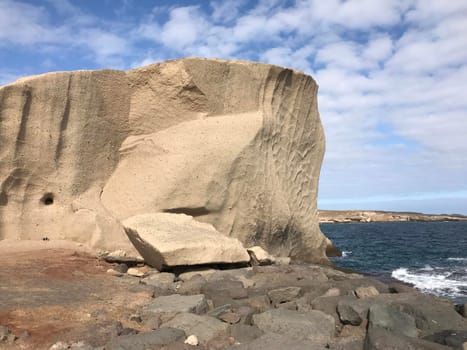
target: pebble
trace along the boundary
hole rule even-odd
[[[136,277],[142,277],[146,274],[138,268],[132,267],[127,270],[127,274]]]
[[[191,335],[187,337],[187,339],[183,342],[186,344],[193,346],[198,346],[199,342],[198,337],[197,339],[196,335]]]

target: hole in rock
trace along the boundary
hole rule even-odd
[[[51,193],[45,193],[41,199],[41,202],[45,205],[52,205],[54,202],[54,195]]]

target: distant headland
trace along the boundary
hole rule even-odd
[[[428,214],[413,212],[399,212],[379,211],[357,210],[319,210],[318,216],[320,223],[338,223],[361,222],[406,222],[411,221],[422,222],[445,221],[467,221],[467,216],[458,214]]]

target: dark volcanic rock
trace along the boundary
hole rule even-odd
[[[383,305],[377,304],[370,307],[369,312],[369,322],[368,329],[381,328],[398,335],[403,335],[411,337],[418,337],[418,330],[415,324],[415,319],[411,316],[390,305]]]
[[[335,322],[332,317],[319,311],[313,310],[305,313],[301,313],[284,309],[272,309],[260,314],[254,315],[253,320],[254,324],[258,326],[258,328],[266,333],[270,332],[289,336],[298,339],[307,340],[311,340],[324,343],[330,340],[334,336],[335,330]]]
[[[272,333],[267,333],[252,342],[247,344],[236,345],[227,349],[230,350],[302,350],[306,349],[315,350],[326,349],[324,344],[308,340],[301,339],[297,339],[292,336],[287,335],[283,335]]]
[[[239,324],[235,324],[230,327],[230,334],[237,342],[244,343],[251,342],[264,334],[264,332],[260,330],[257,326],[253,325]]]
[[[185,333],[183,330],[171,328],[162,328],[151,332],[143,333],[135,335],[129,335],[117,337],[115,338],[106,345],[106,350],[144,350],[159,345],[165,345],[185,338]]]
[[[462,349],[463,343],[467,343],[467,329],[465,330],[448,330],[433,334],[424,338],[424,339],[444,345],[452,347],[458,349]]]
[[[301,287],[284,287],[286,288],[275,289],[268,292],[267,294],[270,299],[273,306],[275,306],[282,303],[291,301],[297,297],[298,297],[301,291]]]
[[[365,342],[364,350],[389,350],[387,349],[396,350],[445,350],[452,349],[448,347],[421,339],[394,334],[379,328],[374,328],[368,332]]]

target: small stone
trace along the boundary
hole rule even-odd
[[[359,287],[355,289],[355,294],[359,299],[375,296],[380,294],[378,290],[374,287],[373,286],[370,286],[366,287]]]
[[[247,250],[251,257],[252,261],[262,265],[272,264],[275,260],[273,256],[272,256],[260,246],[253,246],[255,247],[247,248]]]
[[[138,268],[132,267],[127,270],[127,274],[136,277],[142,277],[146,274]]]
[[[231,324],[235,324],[239,322],[241,318],[237,313],[233,312],[227,312],[221,315],[220,315],[219,319],[227,323]]]
[[[113,269],[121,273],[125,273],[127,272],[129,267],[125,263],[121,263],[113,267]]]
[[[184,343],[193,346],[198,346],[199,342],[199,341],[196,335],[192,335],[188,336]]]

